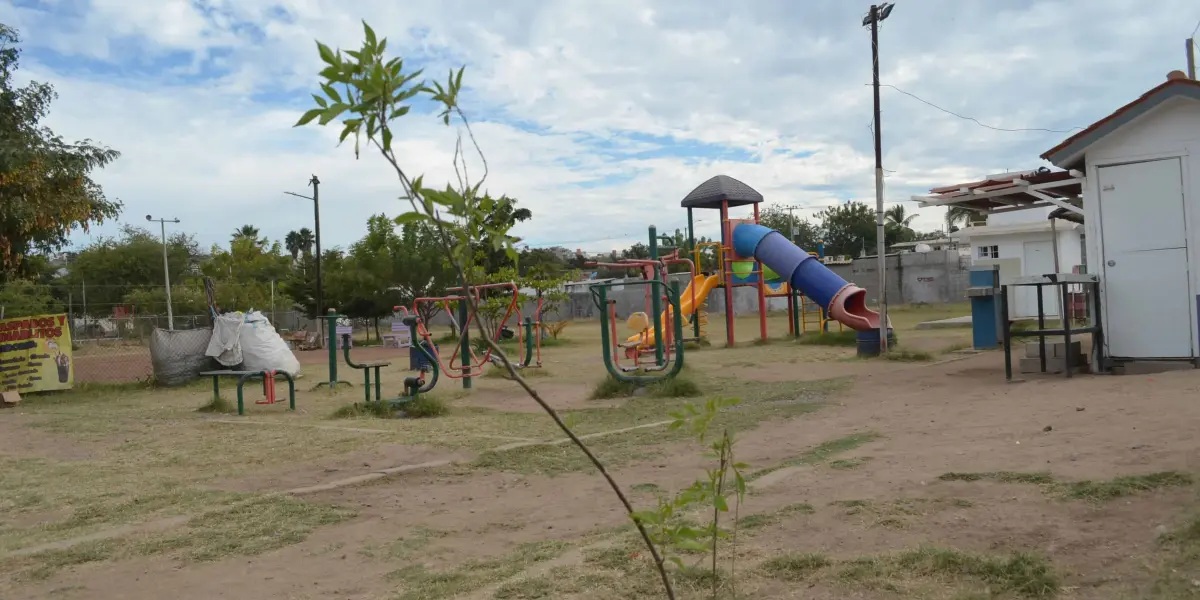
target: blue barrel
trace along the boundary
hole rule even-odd
[[[427,371],[432,370],[431,360],[414,345],[410,350],[410,364],[409,369],[415,371],[425,370]],[[426,350],[436,353],[437,345],[433,344],[431,349],[430,342],[423,340],[419,342]]]
[[[880,355],[880,338],[878,328],[865,331],[860,331],[856,333],[857,353],[858,357],[875,357]],[[891,348],[896,342],[896,340],[893,329],[888,329],[888,343]]]

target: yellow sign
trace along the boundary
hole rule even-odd
[[[0,320],[0,391],[17,391],[21,393],[70,389],[73,385],[72,343],[66,315],[42,315]]]

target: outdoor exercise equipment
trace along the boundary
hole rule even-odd
[[[278,401],[275,390],[275,378],[277,374],[282,376],[288,381],[288,395],[289,409],[295,411],[295,386],[293,377],[285,371],[261,370],[253,371],[216,370],[202,372],[198,375],[205,377],[211,377],[213,386],[213,401],[220,399],[219,383],[220,377],[237,377],[236,391],[238,416],[244,415],[244,395],[243,390],[245,382],[251,379],[261,378],[263,383],[264,399],[254,402],[259,405],[274,404]]]
[[[589,289],[600,315],[601,335],[604,364],[609,374],[617,380],[644,385],[668,379],[677,375],[684,365],[684,343],[683,330],[678,282],[672,282],[670,286],[656,278],[619,284],[609,283],[592,285]],[[670,326],[665,323],[666,319],[656,319],[650,324],[655,340],[654,362],[640,361],[641,353],[635,351],[633,366],[623,366],[620,362],[621,350],[630,348],[630,343],[636,349],[640,341],[619,343],[616,333],[616,301],[608,298],[608,290],[616,285],[647,286],[656,314],[660,299],[667,301],[667,310],[662,314],[672,320]],[[647,373],[639,376],[630,373]]]
[[[463,380],[463,389],[471,388],[471,379],[482,375],[486,366],[500,361],[494,355],[490,346],[479,355],[470,342],[470,329],[489,295],[498,293],[507,299],[504,304],[502,316],[493,325],[495,329],[493,341],[497,343],[513,336],[517,337],[518,345],[524,347],[525,353],[522,360],[513,364],[518,368],[541,367],[541,338],[533,332],[540,330],[540,321],[522,316],[519,305],[519,289],[513,281],[464,287],[458,286],[446,289],[449,295],[436,297],[424,297],[415,299],[413,311],[418,313],[422,304],[439,304],[461,337],[447,360],[443,360],[442,352],[434,345],[432,335],[426,326],[419,321],[417,335],[427,343],[433,357],[446,377]],[[521,324],[516,332],[506,326],[513,317]],[[543,301],[539,298],[536,308],[535,317],[540,320]],[[473,299],[477,309],[473,311],[469,309],[468,298]],[[457,304],[457,318],[455,318],[451,303]]]
[[[415,343],[410,347],[416,351],[425,354],[429,360],[425,362],[431,370],[432,376],[426,380],[426,372],[423,368],[418,375],[406,377],[403,382],[404,390],[403,395],[385,400],[382,399],[381,368],[391,365],[390,361],[355,362],[350,356],[351,348],[350,333],[343,333],[342,348],[345,361],[348,366],[363,371],[364,403],[371,403],[372,378],[374,382],[374,402],[385,402],[394,407],[416,400],[421,393],[427,393],[435,387],[439,377],[438,362],[423,343]],[[420,318],[412,315],[402,317],[402,322],[409,327],[415,340]]]

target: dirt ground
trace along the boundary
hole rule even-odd
[[[94,398],[63,397],[0,413],[0,597],[9,598],[254,599],[623,598],[662,597],[648,562],[610,488],[572,446],[550,443],[562,437],[511,382],[486,376],[469,393],[450,380],[436,394],[451,406],[450,415],[429,419],[330,419],[331,411],[360,397],[358,387],[331,395],[302,388],[297,415],[273,406],[253,406],[246,417],[194,414],[207,397],[203,384],[179,390],[113,390]],[[852,349],[782,343],[694,351],[685,374],[709,397],[742,397],[717,423],[737,431],[736,460],[747,463],[748,492],[739,510],[739,535],[721,563],[736,555],[737,575],[721,580],[720,597],[787,598],[1200,598],[1200,486],[1198,372],[1191,370],[1124,376],[1034,376],[1006,384],[1001,353],[960,353],[967,331],[909,331],[926,313],[916,309],[900,330],[901,344],[933,354],[915,362],[854,359]],[[702,477],[711,463],[697,443],[661,424],[686,400],[653,395],[592,401],[588,394],[603,370],[590,328],[579,327],[563,345],[544,349],[546,374],[530,379],[583,435],[639,510]],[[713,597],[706,579],[675,572],[680,598]]]

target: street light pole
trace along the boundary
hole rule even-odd
[[[873,91],[875,175],[877,242],[877,264],[878,274],[880,323],[879,327],[880,345],[880,352],[885,353],[888,348],[888,320],[886,290],[886,258],[884,198],[884,173],[882,165],[882,148],[878,42],[879,24],[890,15],[895,4],[885,3],[878,5],[872,5],[867,16],[863,18],[862,24],[871,28]]]
[[[176,224],[180,223],[179,218],[169,219],[160,218],[155,220],[151,215],[146,215],[147,222],[160,222],[160,227],[163,252],[164,274],[168,322],[168,329],[173,331],[173,314],[171,294],[171,286],[169,276],[168,248],[165,233],[165,224],[168,222]]]
[[[319,202],[319,189],[320,181],[314,173],[308,183],[313,189],[312,197],[290,192],[284,191],[285,194],[313,201],[314,208],[315,268],[316,288],[315,292],[316,314],[319,328],[323,328],[324,320],[323,289],[321,265],[321,238]]]

